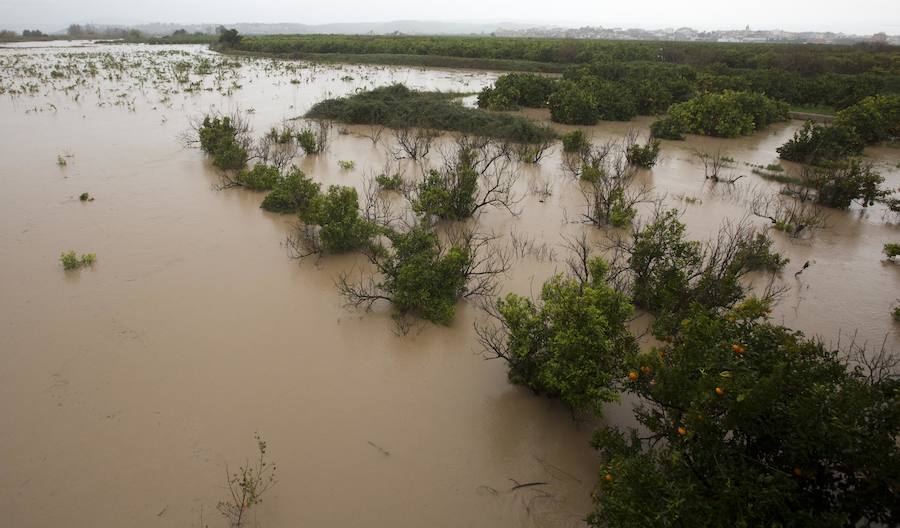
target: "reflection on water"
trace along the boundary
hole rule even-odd
[[[261,526],[577,526],[589,507],[598,462],[587,444],[592,425],[574,423],[566,409],[507,384],[504,365],[480,356],[471,323],[480,315],[475,306],[463,304],[450,327],[423,326],[405,337],[395,336],[386,306],[368,314],[346,311],[334,290],[334,276],[364,262],[352,256],[299,263],[288,258],[283,244],[294,220],[260,211],[261,194],[237,190],[216,191],[218,176],[199,151],[182,149],[178,139],[190,119],[210,110],[246,110],[258,133],[298,115],[321,99],[398,81],[419,88],[475,92],[497,77],[491,73],[366,66],[329,67],[249,60],[191,80],[192,91],[168,76],[177,62],[217,56],[194,46],[67,46],[1,50],[0,142],[0,360],[0,504],[10,526],[192,526],[221,524],[213,505],[222,498],[223,468],[252,455],[254,430],[267,439],[280,479],[258,512]],[[830,213],[828,225],[811,240],[796,241],[774,233],[778,248],[792,260],[780,280],[790,289],[774,313],[779,321],[832,342],[858,331],[857,340],[897,347],[900,332],[887,313],[899,294],[900,266],[882,261],[881,245],[898,237],[897,221],[876,208]],[[639,176],[683,212],[692,237],[710,237],[724,219],[748,217],[748,197],[778,186],[751,174],[746,164],[776,163],[775,150],[800,124],[786,122],[738,141],[703,138],[664,143],[660,164]],[[478,219],[483,230],[534,238],[535,245],[556,249],[556,259],[535,252],[516,261],[503,289],[528,294],[563,264],[562,238],[585,230],[599,242],[605,233],[574,222],[583,207],[576,183],[563,176],[558,149],[535,167],[522,167],[518,188],[521,216],[490,209]],[[326,154],[297,160],[298,166],[321,182],[359,186],[385,165],[390,136],[374,146],[359,127],[338,127]],[[748,175],[733,186],[709,186],[692,150],[726,151]],[[111,75],[51,77],[65,65],[104,64],[144,64]],[[872,149],[870,153],[892,187],[900,187],[900,150]],[[606,124],[588,129],[597,142],[620,137],[631,127],[646,133],[650,118]],[[57,263],[60,250],[97,253],[95,269],[65,273]],[[28,79],[10,74],[34,65],[36,88],[13,96]],[[610,409],[609,421],[628,423],[626,404]],[[337,160],[356,160],[355,170],[341,171]],[[93,203],[78,202],[82,191],[97,197]],[[71,154],[65,167],[56,166],[57,155]],[[547,119],[546,112],[528,111],[536,119]],[[513,489],[529,481],[547,484]]]

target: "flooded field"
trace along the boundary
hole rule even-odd
[[[347,309],[333,286],[338,273],[365,267],[364,259],[352,255],[299,262],[290,258],[284,241],[295,230],[295,218],[261,211],[262,193],[220,188],[220,174],[199,150],[184,148],[180,139],[195,118],[211,111],[244,113],[259,135],[324,99],[397,82],[419,89],[476,92],[496,78],[492,73],[374,66],[327,66],[222,57],[199,47],[106,46],[77,43],[63,46],[23,45],[0,49],[0,361],[0,507],[5,525],[20,527],[93,526],[226,526],[215,507],[225,496],[225,471],[254,456],[254,432],[261,433],[277,466],[277,484],[253,512],[260,526],[457,527],[582,526],[600,463],[588,444],[593,424],[575,422],[565,407],[507,383],[505,364],[483,359],[472,325],[481,315],[476,305],[462,302],[452,326],[423,325],[398,336],[386,305],[367,313]],[[776,321],[833,343],[851,340],[898,349],[900,329],[889,314],[900,294],[900,265],[883,260],[882,245],[900,238],[900,219],[878,206],[830,212],[825,227],[800,240],[774,232],[777,249],[791,260],[777,282],[788,290],[774,310]],[[769,223],[750,214],[753,197],[780,186],[751,173],[748,164],[777,164],[776,150],[802,123],[791,121],[738,140],[690,137],[686,142],[664,142],[659,164],[638,176],[671,206],[680,208],[693,238],[710,237],[726,219]],[[559,144],[539,165],[522,165],[516,188],[518,217],[502,209],[487,209],[478,219],[480,229],[534,243],[503,280],[503,290],[529,294],[564,264],[563,238],[583,232],[601,243],[608,233],[577,222],[584,206],[577,182],[562,173]],[[294,161],[317,181],[359,187],[389,161],[390,133],[373,145],[364,127],[335,126],[327,152]],[[725,152],[735,160],[736,184],[709,184],[694,150]],[[890,187],[900,187],[900,149],[873,148],[866,151]],[[646,135],[651,118],[584,128],[598,142],[621,138],[631,127]],[[58,255],[66,250],[97,253],[95,266],[64,273]],[[606,419],[626,423],[625,409],[613,407]],[[355,161],[352,171],[340,168],[339,160]],[[549,120],[547,113],[528,112],[534,119]],[[513,490],[517,483],[546,483]]]

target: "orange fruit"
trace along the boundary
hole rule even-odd
[[[634,381],[636,381],[638,378],[638,373],[635,371],[633,370],[629,372],[628,376],[629,380]]]
[[[642,366],[641,368],[641,372],[646,375],[646,374],[650,374],[652,372],[652,368],[648,366]]]
[[[608,474],[605,474],[604,479],[609,482],[613,481],[614,477],[609,473],[606,473]]]
[[[744,347],[739,344],[735,343],[731,345],[732,351],[736,354],[743,354],[745,350]]]
[[[720,396],[724,395],[725,391],[724,388],[720,387],[716,387],[715,389],[715,393]]]
[[[686,429],[682,426],[681,426],[677,428],[677,431],[678,435],[683,436],[685,436],[687,433]]]

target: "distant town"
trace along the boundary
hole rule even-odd
[[[555,26],[534,26],[511,22],[454,22],[419,20],[401,20],[380,22],[316,24],[284,23],[248,23],[224,24],[245,35],[302,34],[391,35],[457,35],[550,38],[716,42],[854,44],[861,42],[900,45],[900,35],[889,35],[883,32],[872,35],[858,35],[830,32],[793,32],[776,29],[761,30],[748,27],[737,30],[721,30],[701,31],[689,27],[653,29],[586,26],[578,28]],[[221,24],[193,24],[155,23],[128,25],[86,24],[71,24],[68,28],[0,28],[0,41],[12,38],[97,37],[118,38],[157,37],[175,34],[214,35]]]
[[[523,29],[499,29],[494,33],[498,36],[588,39],[627,40],[696,41],[701,42],[739,42],[755,43],[773,42],[796,43],[845,44],[865,42],[900,45],[900,35],[889,35],[882,33],[866,36],[827,32],[792,32],[780,30],[753,30],[748,26],[741,30],[728,30],[700,31],[687,27],[651,30],[636,28],[610,28],[586,26],[579,28],[553,28],[539,27]]]

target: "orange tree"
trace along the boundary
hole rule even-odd
[[[693,526],[897,526],[900,522],[900,455],[897,440],[900,429],[900,382],[884,360],[851,364],[848,359],[799,333],[766,321],[767,305],[751,298],[722,315],[696,309],[660,350],[631,356],[625,386],[641,402],[634,411],[641,430],[625,434],[614,427],[597,431],[594,441],[605,462],[595,499],[597,507],[587,520],[597,527]]]

